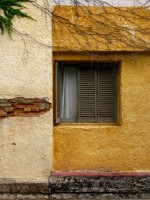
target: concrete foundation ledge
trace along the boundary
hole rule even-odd
[[[4,194],[6,195],[2,194],[4,195],[0,195],[0,200],[48,200],[49,199],[48,195],[30,195],[16,194],[12,194],[14,195],[10,194]]]
[[[150,173],[132,173],[134,172],[128,173],[111,173],[107,172],[103,173],[95,172],[53,172],[49,180],[49,193],[51,199],[88,199],[150,199]]]
[[[48,188],[48,181],[43,181],[25,180],[25,181],[13,179],[0,179],[0,200],[42,200],[49,199]]]

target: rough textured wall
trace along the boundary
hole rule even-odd
[[[88,61],[91,63],[98,60],[121,61],[119,81],[119,96],[120,108],[119,125],[85,124],[61,124],[54,127],[54,131],[53,170],[59,171],[68,170],[87,170],[110,171],[150,171],[149,165],[150,161],[149,155],[150,151],[150,137],[149,133],[150,119],[150,106],[149,102],[150,94],[149,95],[150,84],[149,80],[150,76],[150,62],[149,55],[145,53],[136,53],[141,51],[148,52],[150,40],[148,26],[149,9],[146,7],[111,7],[113,6],[90,7],[56,6],[54,7],[53,28],[53,42],[54,60],[71,61]],[[118,6],[125,6],[119,3]],[[103,56],[99,53],[103,51]],[[127,6],[133,6],[131,4]]]
[[[150,106],[149,102],[150,96],[150,62],[149,55],[140,54],[120,55],[114,54],[114,56],[108,55],[100,56],[102,55],[88,56],[88,57],[78,54],[73,55],[75,56],[63,53],[55,55],[55,60],[89,60],[89,62],[96,60],[120,60],[121,64],[119,82],[120,94],[118,94],[120,101],[120,125],[100,124],[61,124],[54,127],[54,141],[53,170],[59,171],[68,170],[87,170],[110,171],[137,171],[135,172],[144,171],[150,171],[150,156],[149,158],[150,150],[150,136],[149,132],[150,122]]]
[[[104,4],[106,6],[85,7],[87,6],[55,6],[53,9],[54,16],[53,17],[53,41],[54,51],[116,51],[147,51],[149,48],[150,39],[149,24],[149,9],[146,7],[118,7],[108,6]]]
[[[32,99],[37,98],[41,99],[44,97],[49,104],[52,100],[52,83],[51,78],[52,74],[51,63],[51,19],[37,8],[27,3],[27,11],[35,20],[23,19],[14,19],[14,32],[12,35],[13,39],[10,39],[7,34],[3,35],[0,35],[0,47],[1,45],[0,54],[0,99],[7,99],[5,100],[13,99],[17,97],[32,98]],[[50,173],[51,150],[52,118],[52,113],[49,111],[38,116],[28,117],[30,116],[14,117],[8,117],[0,119],[0,178],[42,179],[47,179]],[[39,0],[38,3],[44,6],[43,1]]]

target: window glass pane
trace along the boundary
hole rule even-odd
[[[77,117],[77,71],[76,67],[65,67],[63,68],[62,79],[62,104],[61,109],[62,107],[61,115],[62,121],[65,121],[72,122],[76,121]]]
[[[57,104],[56,115],[59,120],[57,120],[57,123],[62,121],[63,122],[116,122],[117,114],[117,70],[116,72],[117,63],[98,63],[92,65],[88,63],[71,63],[73,64],[66,63],[62,63],[62,65],[59,65],[56,75],[57,75],[56,89],[57,91],[56,96],[57,94]]]

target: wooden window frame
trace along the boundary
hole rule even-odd
[[[57,104],[57,99],[56,95],[57,91],[57,84],[56,82],[58,81],[56,77],[56,65],[58,65],[58,63],[63,63],[64,66],[69,64],[74,65],[74,64],[78,65],[83,64],[91,64],[90,62],[86,61],[68,61],[55,61],[54,77],[55,83],[54,88],[55,92],[54,99],[54,111],[55,109],[54,116],[54,123],[55,125],[60,124],[118,124],[120,119],[119,113],[120,109],[120,103],[119,105],[120,99],[120,90],[119,86],[120,74],[120,61],[102,61],[98,62],[99,66],[101,64],[109,64],[107,63],[115,64],[116,68],[116,94],[116,120],[112,122],[108,120],[108,121],[103,122],[96,120],[93,122],[89,122],[85,120],[84,122],[79,120],[79,110],[78,112],[79,106],[77,106],[77,113],[78,113],[77,117],[77,121],[75,122],[62,122],[61,119],[57,120],[56,121]],[[93,64],[97,64],[97,62],[93,62]],[[77,92],[79,92],[79,89],[77,89]],[[79,70],[77,70],[78,72],[79,74]],[[76,67],[79,68],[79,66]],[[79,79],[79,76],[78,77]],[[96,85],[97,87],[97,84]],[[98,104],[98,101],[97,102]]]

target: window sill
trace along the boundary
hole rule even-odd
[[[122,125],[119,123],[75,123],[63,122],[62,124],[62,122],[59,124],[55,124],[54,127],[93,127],[97,128],[102,127],[119,127]]]

